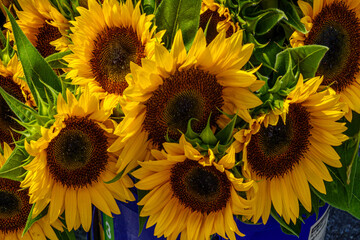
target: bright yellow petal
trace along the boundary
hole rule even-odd
[[[65,198],[65,216],[66,224],[68,229],[73,229],[76,217],[77,209],[78,209],[77,204],[77,191],[72,188],[68,188],[66,191]]]
[[[61,185],[63,184],[55,183],[53,186],[51,198],[53,200],[50,202],[49,213],[50,219],[50,223],[55,222],[62,212],[61,212],[63,207],[66,189],[67,188]]]
[[[78,209],[81,222],[83,227],[85,231],[89,231],[91,226],[92,216],[91,197],[89,192],[87,188],[81,188],[76,191],[78,191],[78,195],[77,199],[78,203]]]
[[[303,168],[298,167],[296,167],[292,170],[292,174],[291,174],[295,191],[300,201],[305,208],[308,212],[311,212],[311,198],[310,189],[305,174],[302,169]]]

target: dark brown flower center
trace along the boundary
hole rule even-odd
[[[16,118],[16,115],[12,111],[1,95],[0,98],[0,140],[9,144],[13,142],[13,137],[15,141],[20,139],[21,136],[22,135],[12,130],[16,130],[21,131],[25,129],[12,118]],[[6,77],[0,76],[0,85],[6,92],[10,94],[21,102],[25,103],[25,99],[21,91],[20,86],[13,81],[12,76]]]
[[[27,220],[29,214],[31,209],[29,202],[28,190],[20,190],[20,182],[15,181],[8,179],[0,178],[0,232],[7,234],[7,233],[21,231],[25,227]]]
[[[112,28],[107,28],[98,34],[97,38],[94,42],[94,48],[92,52],[92,59],[90,60],[91,68],[96,80],[106,92],[122,95],[123,91],[128,85],[124,77],[130,72],[130,62],[133,62],[139,65],[141,64],[141,59],[145,57],[145,47],[138,38],[137,34],[132,28],[122,27],[110,27]]]
[[[0,191],[0,215],[6,216],[4,215],[10,216],[14,215],[19,212],[20,204],[19,205],[19,200],[16,196],[11,193],[4,191]]]
[[[216,11],[212,11],[209,9],[200,15],[199,29],[200,27],[205,32],[206,29],[206,39],[208,45],[218,34],[217,28],[217,24],[222,21],[226,20],[226,16],[220,16],[218,12]],[[226,37],[230,37],[233,33],[233,28],[231,27],[230,26],[226,32]]]
[[[282,176],[292,170],[295,165],[299,163],[308,149],[309,144],[310,131],[312,127],[310,123],[310,113],[300,104],[291,104],[286,119],[286,124],[284,124],[281,118],[275,126],[270,125],[266,128],[262,125],[260,130],[257,134],[253,135],[248,146],[248,162],[254,172],[259,176],[269,179]]]
[[[200,133],[206,125],[211,112],[211,125],[214,126],[221,113],[219,111],[222,107],[224,103],[222,96],[222,91],[223,87],[218,83],[216,77],[207,72],[192,67],[191,69],[182,71],[177,71],[167,79],[164,79],[164,83],[157,88],[153,93],[152,97],[148,99],[145,104],[146,108],[146,116],[143,124],[144,128],[149,134],[149,138],[159,147],[164,143],[166,134],[173,139],[178,139],[181,135],[179,130],[185,134],[188,122],[191,118],[195,118],[199,121],[192,121],[192,129]]]
[[[51,25],[45,22],[42,27],[39,28],[39,32],[36,36],[36,41],[35,46],[39,52],[44,58],[51,55],[56,52],[55,47],[49,43],[51,42],[58,39],[62,37],[62,36],[58,28]]]
[[[55,180],[66,186],[76,188],[85,186],[94,182],[97,182],[100,175],[106,168],[108,161],[107,149],[108,143],[105,131],[98,126],[95,122],[85,117],[70,117],[64,121],[66,127],[61,130],[57,137],[51,140],[47,149],[47,159],[50,173]]]
[[[198,211],[202,213],[206,213],[215,212],[224,208],[230,198],[231,194],[230,190],[231,184],[226,175],[225,172],[218,171],[214,166],[204,167],[197,162],[188,159],[183,162],[177,163],[172,167],[170,181],[174,196],[185,206],[191,208],[193,212]]]
[[[328,85],[330,84],[338,92],[340,92],[355,81],[355,76],[359,73],[360,50],[360,21],[355,12],[348,7],[343,1],[334,1],[334,3],[325,6],[320,13],[318,13],[313,22],[313,26],[304,44],[315,44],[327,46],[329,49],[322,60],[318,69],[317,75],[324,75],[324,84]]]

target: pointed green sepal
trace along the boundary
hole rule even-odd
[[[200,133],[200,137],[205,144],[212,145],[216,145],[217,141],[218,141],[213,132],[211,129],[210,125],[211,113],[208,119],[207,124],[204,130]]]
[[[45,58],[45,61],[49,64],[52,69],[59,69],[68,67],[67,61],[63,60],[63,57],[72,53],[69,49],[68,51],[61,52],[57,52]]]
[[[221,130],[217,133],[216,133],[215,137],[220,141],[220,144],[226,145],[231,141],[233,134],[233,133],[237,118],[237,115],[234,115],[234,116],[228,124]]]
[[[23,135],[27,140],[28,141],[32,140],[36,140],[42,136],[41,133],[41,126],[45,126],[48,121],[47,122],[44,116],[41,120],[34,120],[28,123],[22,122],[16,119],[13,119],[17,122],[26,129],[23,131],[21,131],[21,135]],[[42,117],[40,116],[39,116],[40,118]],[[41,121],[41,123],[38,122]]]
[[[202,144],[202,140],[199,138],[194,138],[192,139],[185,136],[187,141],[188,142],[192,144],[192,145],[197,147],[201,145],[199,144]]]
[[[222,144],[218,146],[218,148],[219,154],[223,155],[227,152],[226,151],[231,145],[233,141],[229,141],[227,144],[223,145]]]
[[[200,137],[200,134],[197,133],[192,130],[191,124],[193,120],[198,121],[197,119],[193,118],[191,118],[188,122],[187,126],[187,130],[185,134],[186,137],[192,139],[194,139]]]
[[[19,181],[23,180],[22,177],[25,172],[25,169],[23,168],[24,162],[28,157],[28,153],[25,150],[23,146],[22,147],[17,145],[14,149],[9,157],[5,163],[0,170],[0,176],[1,178],[5,178],[17,181]]]
[[[4,47],[0,52],[0,58],[3,64],[6,66],[15,53],[14,49],[13,48],[10,43],[10,40],[9,33],[5,39],[5,37],[1,31],[0,32],[0,37],[1,43]]]
[[[119,180],[123,175],[125,171],[126,168],[123,169],[123,170],[116,174],[116,176],[111,180],[104,183],[109,184],[110,184],[115,182]]]
[[[164,137],[166,142],[174,142],[169,136],[169,129],[167,129],[166,134]]]
[[[53,5],[66,19],[71,20],[75,20],[75,17],[80,15],[78,11],[76,9],[77,6],[79,6],[78,0],[77,2],[76,0],[77,4],[73,0],[67,1],[69,0],[49,0]]]
[[[56,114],[57,114],[57,108],[56,110],[57,104],[58,93],[53,90],[54,89],[49,89],[50,91],[50,96],[46,90],[45,92],[48,105],[47,112],[46,110],[47,116],[52,117]]]
[[[21,121],[26,123],[30,122],[35,119],[35,116],[38,115],[36,111],[30,107],[20,101],[11,95],[6,92],[1,86],[0,88],[0,93],[4,100],[5,100],[9,107],[14,113]]]
[[[297,221],[295,225],[291,222],[288,224],[286,223],[284,219],[277,214],[276,210],[272,207],[271,212],[271,216],[280,224],[282,231],[286,233],[286,234],[293,235],[299,237],[299,236],[301,229],[301,221]]]
[[[120,123],[123,119],[125,116],[125,115],[122,109],[120,104],[116,104],[118,105],[113,109],[113,113],[111,114],[110,118],[118,123]]]

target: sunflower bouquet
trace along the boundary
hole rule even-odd
[[[0,35],[0,139],[0,239],[76,239],[75,233],[82,229],[87,233],[97,225],[94,211],[110,217],[121,215],[120,207],[135,201],[138,206],[136,213],[140,230],[151,227],[152,237],[171,239],[246,239],[246,226],[260,227],[273,218],[279,223],[284,233],[299,236],[302,224],[310,215],[319,215],[319,207],[329,204],[360,218],[360,165],[358,153],[360,137],[360,2],[355,0],[315,0],[311,1],[263,0],[21,0],[3,1],[2,6],[4,21]]]

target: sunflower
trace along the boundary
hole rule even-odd
[[[318,69],[317,75],[324,75],[323,85],[331,85],[331,86],[340,96],[340,101],[347,103],[345,107],[346,117],[350,122],[352,118],[352,110],[360,114],[360,96],[358,93],[360,89],[360,2],[357,0],[344,0],[340,1],[328,0],[314,0],[312,8],[310,4],[303,1],[297,1],[300,7],[305,16],[301,20],[305,25],[308,32],[306,35],[299,32],[294,32],[290,39],[290,43],[294,47],[313,44],[327,46],[329,49],[322,60]]]
[[[177,141],[181,135],[179,131],[185,133],[190,119],[195,118],[191,127],[196,132],[201,132],[205,127],[209,118],[212,128],[217,124],[224,126],[227,120],[223,112],[230,114],[238,114],[244,118],[251,118],[247,109],[257,106],[263,102],[250,91],[258,89],[262,86],[263,82],[256,79],[253,71],[249,72],[240,70],[249,59],[253,49],[253,44],[242,45],[242,32],[238,31],[229,38],[225,38],[226,34],[224,30],[207,46],[203,31],[199,29],[189,52],[185,51],[181,30],[176,33],[171,52],[160,44],[155,44],[155,60],[144,59],[141,66],[131,63],[131,74],[127,79],[129,86],[124,92],[127,101],[122,107],[125,117],[114,132],[119,136],[118,140],[110,147],[109,151],[117,151],[124,149],[119,159],[119,171],[121,171],[130,163],[129,169],[137,165],[137,160],[147,159],[150,153],[148,149],[161,148],[166,136]]]
[[[75,26],[71,28],[73,34],[70,35],[73,43],[69,46],[73,53],[63,58],[68,62],[71,69],[66,76],[72,79],[72,83],[83,87],[88,85],[91,91],[100,94],[101,98],[106,96],[119,98],[128,85],[124,77],[130,72],[130,61],[140,65],[142,58],[151,58],[154,52],[154,43],[161,40],[164,31],[154,35],[155,27],[151,27],[154,15],[149,15],[141,14],[140,9],[140,2],[134,7],[131,0],[126,1],[126,3],[120,3],[116,0],[105,0],[102,6],[95,0],[88,0],[89,10],[79,6],[78,10],[81,15],[71,22]]]
[[[18,100],[30,106],[35,106],[35,102],[26,82],[21,79],[24,75],[22,67],[20,61],[18,61],[17,55],[14,55],[6,65],[0,61],[0,86],[8,93],[13,96]],[[0,95],[0,129],[1,141],[9,144],[15,141],[20,139],[21,135],[13,130],[23,130],[25,129],[12,118],[16,118],[15,114],[11,110],[4,99]]]
[[[22,11],[17,10],[16,13],[19,19],[17,22],[19,26],[26,36],[44,58],[56,52],[67,50],[69,42],[66,36],[70,26],[66,18],[55,8],[51,4],[49,0],[17,0],[21,7]],[[10,21],[3,26],[11,30],[12,29]],[[13,41],[14,39],[13,33],[9,36]]]
[[[67,104],[60,94],[57,103],[57,109],[58,113],[55,117],[55,123],[49,128],[41,128],[42,136],[36,141],[25,142],[25,149],[34,159],[24,167],[28,172],[21,186],[29,189],[30,203],[36,203],[32,215],[37,216],[49,204],[48,214],[51,224],[65,211],[65,219],[68,230],[77,229],[81,224],[87,232],[90,228],[92,217],[92,204],[109,216],[113,213],[120,214],[115,198],[122,201],[135,200],[129,189],[133,184],[130,178],[126,175],[114,183],[104,184],[115,177],[117,156],[106,151],[114,138],[112,134],[115,123],[109,119],[114,103],[104,102],[100,105],[97,97],[90,94],[86,88],[79,100],[67,89]]]
[[[156,224],[154,235],[158,237],[163,235],[170,240],[175,240],[180,233],[182,239],[209,239],[210,235],[217,233],[224,238],[236,239],[235,234],[244,236],[238,229],[233,217],[233,214],[247,216],[252,214],[249,201],[243,198],[239,194],[244,194],[253,187],[253,181],[246,182],[241,178],[237,178],[228,170],[235,166],[235,150],[231,145],[228,153],[216,163],[213,151],[209,149],[208,155],[202,155],[186,141],[183,134],[178,143],[164,143],[164,151],[152,150],[155,161],[138,162],[142,166],[131,174],[140,180],[135,185],[138,189],[150,191],[137,203],[143,207],[139,216],[149,216],[146,227]]]
[[[229,9],[224,6],[214,2],[214,0],[202,0],[202,4],[200,14],[200,18],[199,27],[206,31],[206,40],[208,44],[215,38],[217,34],[223,30],[227,31],[226,32],[226,37],[230,37],[233,33],[239,30],[239,26],[232,21]]]
[[[258,195],[254,203],[256,207],[253,219],[255,223],[262,217],[263,224],[267,222],[270,213],[271,205],[273,205],[278,214],[284,218],[288,224],[291,220],[294,224],[299,216],[299,200],[306,210],[310,212],[312,208],[309,183],[321,193],[326,194],[325,186],[323,181],[333,181],[325,164],[334,167],[341,167],[340,157],[332,147],[341,145],[348,138],[342,133],[346,130],[345,123],[335,122],[345,115],[341,110],[344,104],[338,101],[340,97],[330,88],[317,93],[323,77],[315,77],[303,83],[302,77],[300,77],[295,89],[290,93],[284,103],[283,111],[275,111],[252,120],[249,129],[242,129],[233,136],[243,148],[243,157],[244,165],[242,170],[245,177],[258,181]]]
[[[25,234],[22,239],[21,237],[27,221],[32,206],[29,202],[28,190],[22,190],[20,187],[20,182],[4,178],[0,178],[0,239],[4,240],[31,239],[45,239],[45,236],[51,239],[58,239],[54,231],[48,222],[46,218],[42,218],[33,224]],[[0,156],[0,168],[4,165],[6,161],[13,152],[7,143],[4,143],[4,154]],[[62,225],[60,221],[56,221],[52,226],[61,231],[62,231]]]

